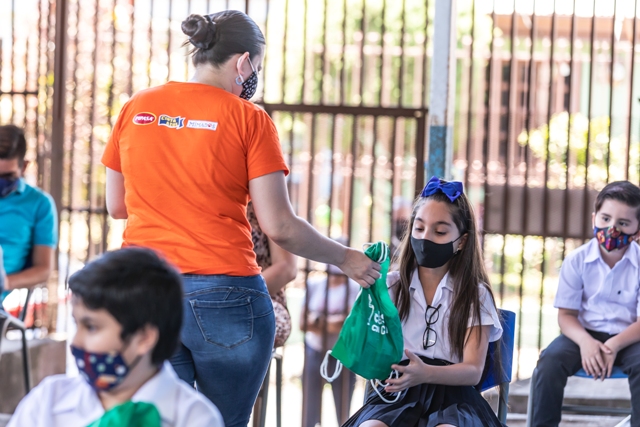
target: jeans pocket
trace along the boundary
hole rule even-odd
[[[250,296],[245,298],[220,301],[193,300],[189,301],[193,312],[203,337],[206,342],[220,346],[229,349],[249,341],[252,337],[253,333],[253,314]]]

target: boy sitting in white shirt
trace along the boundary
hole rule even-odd
[[[72,378],[65,375],[58,375],[47,378],[23,399],[7,427],[38,426],[84,427],[89,426],[142,426],[146,427],[191,426],[224,427],[220,413],[212,403],[178,378],[167,359],[173,354],[178,342],[183,313],[181,277],[179,273],[151,250],[140,248],[129,248],[106,253],[69,278],[69,287],[72,292],[72,313],[77,325],[77,331],[70,346],[81,375]]]
[[[640,323],[637,318],[640,313],[639,273],[640,269],[640,247],[632,241],[638,237],[640,225],[640,188],[627,181],[609,183],[597,196],[593,217],[594,238],[568,255],[562,264],[559,283],[554,305],[558,310],[558,321],[562,334],[551,343],[541,354],[537,367],[537,374],[533,392],[534,404],[531,426],[556,426],[560,423],[562,401],[567,378],[582,368],[596,379],[603,379],[610,376],[613,366],[620,366],[629,377],[632,401],[640,399]],[[640,427],[640,405],[632,405],[631,426]]]

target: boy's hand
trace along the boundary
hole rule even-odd
[[[618,350],[613,346],[608,345],[609,341],[608,341],[603,344],[608,350],[609,348],[610,353],[603,353],[603,360],[605,364],[605,372],[603,373],[602,380],[611,376],[613,366],[617,356]]]
[[[416,355],[410,351],[405,349],[405,353],[409,359],[409,365],[405,366],[395,364],[390,367],[403,375],[399,378],[394,378],[386,380],[387,386],[385,387],[385,391],[390,393],[399,392],[416,385],[428,382],[427,381],[426,376],[427,365]]]
[[[599,341],[593,338],[591,338],[583,341],[580,345],[580,350],[582,361],[582,366],[586,373],[597,379],[606,373],[606,364],[603,355],[608,355],[613,352],[605,345]]]

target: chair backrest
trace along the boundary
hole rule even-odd
[[[506,310],[498,309],[501,325],[503,329],[502,337],[498,341],[490,343],[488,349],[484,372],[480,383],[476,388],[482,392],[506,382],[507,383],[511,382],[512,374],[512,367],[514,347],[514,340],[516,313]],[[498,348],[500,349],[501,365],[501,369],[496,369],[495,364],[495,355]]]

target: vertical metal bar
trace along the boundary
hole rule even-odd
[[[429,115],[429,154],[427,170],[428,174],[450,179],[453,153],[453,128],[455,112],[455,90],[456,80],[455,76],[456,64],[456,3],[449,0],[436,0],[436,9],[434,23],[434,49],[431,73]]]
[[[633,113],[634,83],[635,60],[636,52],[637,15],[637,0],[634,0],[633,29],[632,33],[631,48],[630,84],[629,97],[629,102],[628,106],[629,116],[627,130],[627,140],[625,162],[625,180],[629,180],[630,156],[630,150],[631,146]]]
[[[353,116],[351,133],[352,137],[351,146],[351,160],[349,182],[349,194],[346,219],[349,226],[347,236],[347,244],[351,245],[353,234],[353,215],[355,178],[356,173],[357,159],[358,133],[358,121],[359,117],[357,115]]]
[[[616,19],[618,16],[618,0],[613,0],[613,19],[611,27],[611,62],[609,65],[609,139],[607,142],[607,154],[605,157],[605,165],[607,169],[607,183],[611,179],[610,175],[611,157],[611,135],[613,128],[613,73],[616,60]]]
[[[366,4],[367,0],[362,0],[361,22],[360,29],[362,36],[360,47],[360,68],[359,97],[359,105],[362,106],[364,102],[364,97],[365,71],[365,64],[366,58],[364,52],[364,47],[366,40]],[[355,157],[354,159],[354,171],[355,169]],[[357,121],[357,116],[353,119]]]
[[[171,74],[171,53],[172,33],[172,29],[173,7],[173,0],[169,0],[169,4],[168,26],[167,34],[168,32],[167,47],[167,82],[170,78]]]
[[[49,191],[55,203],[59,222],[62,204],[64,149],[64,134],[66,107],[66,84],[67,46],[68,0],[58,0],[55,5],[56,9],[55,34],[54,80],[53,86],[54,90],[51,139],[51,170],[50,187]],[[55,268],[57,271],[57,261],[54,261]]]
[[[472,0],[471,21],[470,35],[471,39],[469,54],[469,74],[468,97],[467,129],[466,163],[467,162],[464,174],[464,182],[465,188],[469,188],[469,172],[472,162],[471,158],[472,156],[472,123],[473,99],[474,101],[473,92],[474,62],[474,51],[475,45],[474,41],[476,12],[476,2]]]
[[[153,57],[153,21],[154,5],[154,1],[150,0],[149,3],[150,3],[149,26],[148,30],[149,46],[149,55],[147,61],[147,65],[148,87],[152,86],[151,74],[151,65]]]
[[[491,133],[491,115],[493,107],[493,73],[496,43],[495,42],[495,24],[496,20],[495,3],[496,0],[493,0],[492,9],[492,23],[490,45],[490,54],[486,72],[484,112],[484,130],[482,150],[482,163],[484,166],[484,207],[483,222],[486,222],[486,218],[488,209],[487,205],[489,190],[489,170],[488,166],[489,158],[489,148]],[[484,250],[485,237],[484,226],[482,232],[482,245]]]
[[[617,17],[617,0],[614,0],[614,14],[612,20],[611,43],[610,47],[611,51],[609,85],[609,123],[607,147],[605,161],[607,176],[607,182],[610,182],[610,171],[611,149],[611,143],[613,124],[613,111],[614,89],[614,79],[615,57],[616,38],[615,35],[615,25]]]
[[[530,169],[529,164],[531,156],[530,141],[532,115],[536,114],[534,97],[532,94],[535,80],[534,75],[535,69],[534,65],[535,41],[537,30],[536,0],[534,0],[533,5],[532,24],[530,32],[530,53],[527,79],[527,113],[525,117],[525,128],[527,135],[527,144],[525,147],[525,174],[522,227],[523,232],[522,239],[521,266],[519,293],[518,323],[517,348],[522,348],[523,311],[525,266],[526,264],[525,253],[526,241],[525,236],[527,233],[529,218],[529,187],[528,182]],[[516,374],[516,378],[519,378],[520,364],[518,363]]]
[[[331,230],[333,222],[333,207],[334,185],[335,158],[336,146],[336,141],[337,137],[336,132],[337,127],[336,123],[338,119],[337,113],[331,115],[332,120],[331,127],[331,159],[330,164],[329,187],[329,198],[328,202],[329,210],[329,217],[327,235],[329,237],[331,237]],[[327,296],[328,294],[328,287],[327,289]]]
[[[373,136],[371,150],[371,164],[369,176],[369,194],[371,201],[369,212],[369,218],[368,237],[367,241],[372,241],[373,237],[373,226],[375,206],[374,196],[375,182],[376,151],[376,147],[378,136],[378,124],[379,116],[373,116]]]
[[[245,0],[245,14],[249,15],[249,6],[250,0]]]
[[[269,8],[270,10],[270,0],[266,0],[266,13],[265,26],[264,31],[265,37],[268,37],[268,32],[270,17]],[[262,78],[263,82],[267,82],[267,73],[268,69],[267,65],[268,59],[268,55],[265,54],[263,61],[263,65]],[[264,101],[266,93],[266,85],[263,90],[263,94],[262,97]]]
[[[10,122],[14,123],[15,107],[15,102],[16,96],[14,93],[17,91],[15,87],[14,81],[15,73],[16,75],[15,69],[14,50],[16,46],[15,21],[15,0],[12,0],[11,5],[11,38],[12,42],[11,49],[9,49],[9,78],[10,90],[13,94],[10,97],[11,107]]]
[[[67,189],[67,198],[68,204],[67,208],[69,225],[73,223],[75,181],[74,177],[75,149],[77,122],[78,83],[77,72],[79,62],[79,45],[78,40],[80,36],[80,32],[79,28],[81,13],[81,0],[76,0],[76,34],[74,42],[75,50],[74,54],[72,75],[73,79],[73,88],[71,104],[71,126],[70,139],[69,162]],[[68,284],[68,279],[71,273],[71,263],[73,244],[73,234],[74,227],[69,226],[68,231],[68,243],[67,262],[65,270],[65,278],[64,283]]]
[[[281,102],[284,103],[286,102],[286,69],[286,59],[288,50],[287,47],[288,23],[289,13],[289,0],[285,0],[284,25],[283,43],[282,58],[282,68],[281,91]],[[304,75],[303,78],[304,81]]]
[[[190,55],[186,54],[185,55],[185,72],[184,77],[185,81],[188,80],[189,76],[189,69]],[[192,13],[192,0],[188,0],[187,12],[187,16],[190,16]],[[188,51],[188,47],[184,48],[184,49]]]
[[[541,280],[539,296],[539,305],[542,306],[544,302],[544,280],[546,268],[546,241],[548,233],[548,215],[549,205],[548,201],[549,197],[548,187],[550,158],[550,132],[547,132],[545,158],[544,186],[542,207],[543,209],[542,228],[543,238],[543,244],[541,268]],[[550,129],[553,105],[554,86],[553,71],[555,59],[555,41],[557,37],[557,19],[556,6],[557,0],[554,0],[551,31],[551,45],[550,50],[549,73],[548,108],[547,109],[547,125]],[[542,326],[542,317],[539,316],[538,331]]]
[[[508,223],[510,177],[512,136],[515,126],[512,112],[515,111],[514,99],[515,87],[517,83],[516,41],[517,35],[516,29],[517,23],[516,1],[514,0],[513,4],[514,10],[511,19],[509,74],[509,84],[507,92],[507,130],[504,165],[505,184],[502,188],[503,193],[502,220],[503,241],[502,242],[502,255],[500,265],[500,284],[499,291],[501,304],[504,300],[505,286],[504,280],[506,267],[506,246]]]
[[[37,81],[36,82],[37,99],[39,99],[42,94],[42,83],[40,82],[42,54],[42,39],[44,35],[42,22],[43,16],[42,9],[43,11],[43,1],[39,0],[38,5],[38,41],[36,47],[37,51],[36,74]],[[36,165],[38,165],[38,169],[40,169],[39,165],[40,149],[41,132],[40,127],[40,121],[36,117],[35,124],[36,146]],[[39,102],[36,107],[36,113],[39,117],[40,111]],[[2,59],[1,45],[0,47],[0,70],[2,69],[1,65]],[[0,89],[2,86],[0,82]]]
[[[406,0],[402,0],[401,13],[400,45],[401,51],[399,68],[397,78],[398,85],[399,89],[399,93],[398,106],[401,107],[403,106],[404,94],[404,65],[405,43],[404,43],[406,27],[406,18],[405,14],[406,10]],[[394,120],[394,129],[395,127],[396,120]],[[395,139],[395,132],[394,137]]]
[[[382,106],[382,101],[383,95],[385,88],[384,69],[385,65],[384,61],[385,55],[385,51],[386,19],[386,0],[383,0],[382,8],[381,12],[380,43],[381,48],[379,60],[380,60],[379,73],[379,81],[380,81],[378,97],[378,106]],[[374,142],[377,136],[374,131]],[[378,122],[374,122],[374,127],[376,123]],[[377,115],[376,118],[377,121]]]
[[[427,129],[426,131],[428,117],[426,114],[421,112],[416,117],[416,126],[417,126],[415,147],[416,163],[416,178],[414,196],[415,198],[421,191],[426,182],[425,177],[425,170],[424,166],[425,162],[425,146]]]
[[[47,176],[51,177],[48,183],[50,188],[52,184],[52,179],[53,169],[47,170],[47,166],[54,164],[53,163],[53,158],[50,157],[52,153],[46,153],[46,148],[45,141],[53,139],[53,125],[50,129],[47,125],[43,130],[44,134],[43,140],[39,150],[40,154],[38,157],[38,181],[46,191],[47,188],[44,179]],[[56,75],[55,66],[56,52],[51,52],[47,46],[53,41],[56,46],[55,40],[57,36],[56,25],[56,18],[57,8],[53,4],[49,3],[47,19],[47,42],[45,46],[45,53],[47,61],[45,75]],[[47,94],[47,99],[51,99],[55,92],[55,82],[52,84],[46,83],[45,86]],[[50,116],[50,112],[53,108],[53,104],[48,102],[44,102],[44,108],[43,117],[52,117],[53,113]],[[46,163],[47,156],[49,156],[50,161],[49,165]]]
[[[116,44],[117,30],[116,25],[117,21],[112,18],[112,39],[110,56],[111,79],[108,87],[107,108],[107,125],[110,131],[111,133],[112,127],[114,96],[114,89],[116,78],[115,72]],[[96,209],[98,210],[102,220],[102,234],[100,252],[103,253],[107,251],[108,227],[108,217],[106,207],[106,198],[103,192],[103,196],[100,201],[100,205],[96,204]],[[113,0],[114,10],[118,0]],[[171,31],[170,20],[169,22],[169,32]],[[168,73],[170,76],[170,71]]]
[[[422,81],[423,81],[421,98],[422,98],[421,104],[423,109],[427,107],[427,99],[428,77],[429,77],[428,70],[428,46],[429,36],[428,32],[429,26],[429,0],[425,0],[425,26],[424,33],[423,56],[423,77]],[[495,19],[492,24],[494,26]],[[475,7],[475,0],[473,2]]]
[[[88,204],[87,219],[87,224],[88,228],[87,233],[88,246],[86,262],[88,262],[92,254],[92,229],[94,189],[94,134],[93,130],[95,125],[96,117],[95,110],[97,86],[99,33],[100,0],[96,0],[95,6],[93,52],[92,58],[93,72],[92,86],[91,87],[88,116],[90,124],[89,129],[88,153],[89,155],[88,167],[87,200]]]
[[[589,125],[587,131],[587,136],[585,154],[585,171],[582,206],[584,230],[587,236],[591,223],[590,219],[591,215],[591,210],[588,206],[589,196],[589,175],[590,151],[592,120],[593,115],[592,106],[594,78],[595,71],[594,66],[596,53],[595,48],[596,21],[596,0],[594,0],[594,4],[592,14],[591,26],[590,49],[589,74],[589,90],[587,112]]]
[[[342,40],[341,59],[342,67],[340,71],[340,80],[339,105],[344,105],[345,100],[346,96],[345,89],[346,60],[346,33],[347,11],[347,0],[343,0],[343,10],[342,33]]]
[[[300,96],[300,102],[303,103],[305,102],[305,91],[306,87],[305,83],[306,79],[306,60],[308,33],[308,24],[307,20],[308,6],[308,0],[304,0],[303,25],[303,38],[302,61],[302,80]]]
[[[127,87],[127,92],[130,97],[133,93],[133,79],[134,75],[133,71],[134,67],[134,52],[135,22],[135,11],[136,9],[135,4],[135,0],[131,0],[131,13],[130,17],[131,21],[131,25],[129,39],[129,79]]]
[[[396,221],[393,221],[393,208],[394,192],[396,179],[396,169],[395,162],[397,146],[397,127],[398,117],[394,117],[393,122],[391,138],[390,158],[391,166],[391,180],[390,203],[390,220],[391,225],[390,230],[389,243],[396,230]],[[401,49],[400,64],[397,76],[397,80],[399,88],[399,95],[398,106],[402,107],[403,103],[404,81],[403,77],[404,71],[404,45],[406,18],[406,0],[402,0],[401,15],[402,25],[401,23],[400,40]]]
[[[319,104],[323,106],[325,102],[324,89],[324,77],[327,72],[326,68],[328,63],[327,58],[328,45],[327,16],[328,4],[328,0],[324,0],[323,21],[323,35],[322,33],[323,46],[320,69],[321,71],[321,75],[319,83]]]

